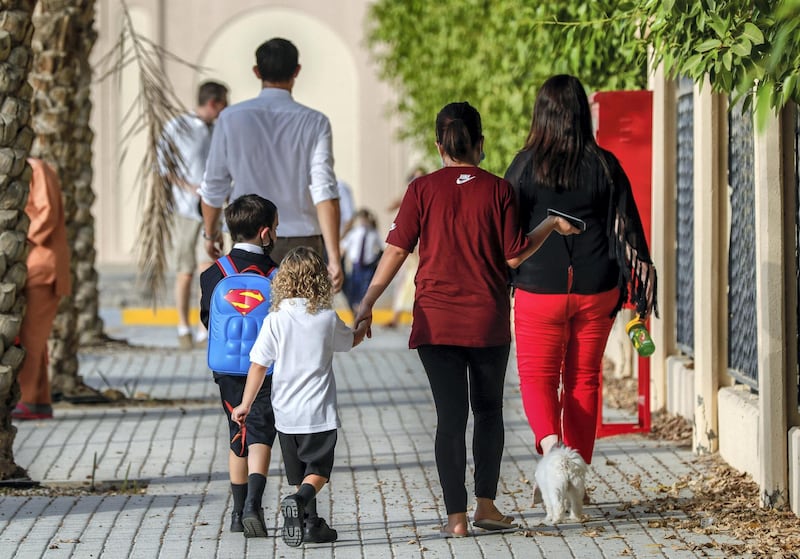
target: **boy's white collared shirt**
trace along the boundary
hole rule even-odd
[[[332,367],[333,353],[347,351],[352,348],[354,332],[329,308],[312,315],[306,311],[307,300],[302,298],[284,299],[277,310],[268,314],[250,353],[251,361],[267,367],[274,363],[272,386],[272,406],[274,411],[276,428],[279,432],[289,434],[305,434],[329,431],[339,427],[335,380]]]

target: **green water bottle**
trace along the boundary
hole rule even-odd
[[[637,317],[626,324],[626,332],[635,348],[641,357],[646,357],[652,355],[655,350],[655,345],[643,320]]]

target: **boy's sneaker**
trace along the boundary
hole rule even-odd
[[[334,529],[330,528],[324,518],[319,517],[307,520],[304,527],[304,541],[307,543],[331,543],[337,541],[338,537],[338,532]]]
[[[231,517],[230,532],[238,532],[240,533],[244,531],[244,528],[242,520],[242,512],[232,512]]]
[[[267,537],[267,530],[264,522],[263,511],[261,507],[248,506],[246,502],[241,518],[241,522],[243,527],[244,536],[247,538],[260,537]]]
[[[284,498],[281,503],[281,510],[284,520],[282,535],[283,540],[286,545],[293,547],[298,547],[304,542],[304,504],[303,499],[296,494],[292,494]]]

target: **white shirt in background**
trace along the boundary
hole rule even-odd
[[[337,412],[336,388],[332,365],[333,353],[349,351],[353,346],[354,332],[342,322],[333,310],[326,309],[312,315],[306,311],[307,299],[291,298],[282,301],[277,311],[270,312],[265,319],[250,354],[250,361],[266,367],[274,364],[272,383],[272,403],[277,431],[287,434],[309,434],[337,429],[340,425]]]
[[[340,218],[340,231],[343,231],[348,222],[352,219],[355,213],[355,205],[351,187],[346,182],[339,180],[337,183],[339,194]]]
[[[287,90],[276,88],[263,88],[258,97],[229,106],[220,114],[216,123],[200,193],[203,200],[210,206],[220,208],[228,199],[233,200],[247,194],[258,194],[272,201],[278,207],[280,218],[280,233],[282,237],[312,236],[321,234],[315,205],[325,200],[339,198],[336,180],[333,170],[332,137],[329,120],[324,114],[295,102]]]
[[[198,206],[200,198],[197,189],[200,185],[203,177],[211,142],[213,126],[207,123],[194,113],[187,113],[171,119],[165,126],[162,135],[171,139],[181,159],[182,167],[182,178],[195,187],[195,191],[177,184],[171,184],[174,201],[174,211],[178,215],[198,221],[202,221]],[[159,144],[159,166],[162,172],[166,172],[163,151],[166,147],[163,138]]]
[[[366,266],[375,262],[380,255],[384,247],[383,241],[375,228],[368,227],[362,224],[358,224],[353,227],[344,237],[341,242],[341,247],[350,262],[354,264],[358,264]],[[361,262],[362,250],[362,242],[364,262]]]

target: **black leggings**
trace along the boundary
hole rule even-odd
[[[435,441],[435,456],[447,514],[463,513],[467,511],[467,494],[465,486],[466,454],[465,437],[470,404],[474,415],[473,456],[475,467],[475,497],[495,499],[504,444],[504,428],[502,412],[504,379],[509,353],[509,345],[481,348],[435,345],[418,346],[418,352],[430,383],[438,418]]]

